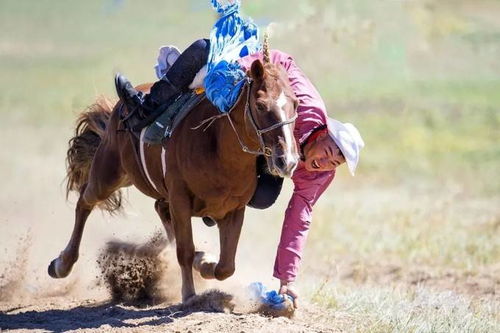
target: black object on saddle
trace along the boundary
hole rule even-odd
[[[257,157],[257,186],[253,196],[249,202],[248,202],[247,206],[257,209],[264,209],[268,208],[274,204],[278,197],[281,192],[283,181],[284,179],[281,177],[273,175],[268,172],[268,168],[266,159],[262,156]]]

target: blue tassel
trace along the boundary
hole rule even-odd
[[[208,58],[207,67],[208,72],[204,82],[207,98],[222,112],[228,112],[237,100],[243,86],[245,74],[237,63],[237,60],[242,57],[256,52],[261,49],[258,39],[258,27],[250,20],[243,19],[240,15],[240,0],[236,0],[232,3],[227,2],[223,5],[222,0],[211,0],[212,5],[221,17],[215,24],[210,34],[210,50]]]
[[[212,4],[212,5],[217,12],[222,16],[227,15],[233,12],[234,11],[239,11],[240,4],[240,0],[235,0],[232,4],[228,1],[226,0],[227,4],[224,5],[221,0],[211,0]]]

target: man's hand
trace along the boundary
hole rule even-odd
[[[281,280],[280,291],[279,289],[279,294],[285,294],[291,296],[293,299],[293,304],[295,309],[299,308],[298,307],[298,293],[292,282]]]

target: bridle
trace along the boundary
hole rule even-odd
[[[256,155],[262,155],[268,157],[272,157],[272,149],[265,145],[262,135],[273,130],[292,123],[298,118],[296,113],[292,118],[272,125],[262,129],[258,127],[250,106],[250,96],[253,80],[247,77],[248,78],[243,79],[245,82],[243,87],[247,87],[246,101],[245,104],[245,116],[249,115],[250,122],[256,133],[260,147],[258,150],[251,150],[244,143],[235,127],[235,126],[231,118],[231,113],[239,103],[241,96],[238,99],[234,105],[229,111],[222,114],[211,117],[205,120],[193,129],[197,129],[206,123],[211,122],[204,129],[208,128],[216,119],[226,116],[236,136],[241,147],[244,152]]]

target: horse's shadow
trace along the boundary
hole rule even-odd
[[[0,330],[7,329],[42,330],[52,332],[62,332],[70,330],[99,328],[104,325],[115,328],[126,327],[154,326],[171,323],[174,319],[184,317],[194,312],[219,312],[231,310],[231,300],[219,295],[214,295],[209,292],[196,297],[185,304],[177,304],[164,307],[154,307],[144,308],[124,305],[114,302],[108,302],[77,307],[69,309],[54,309],[38,311],[36,310],[21,312],[17,308],[0,313]]]

